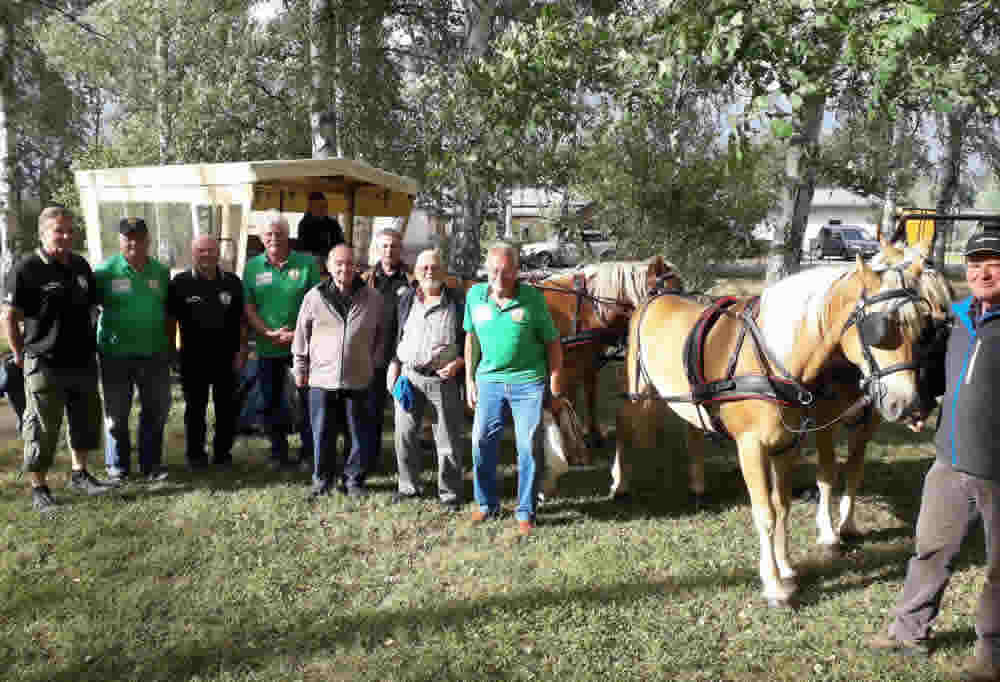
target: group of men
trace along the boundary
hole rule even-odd
[[[534,528],[542,409],[548,394],[554,410],[560,407],[562,348],[544,300],[535,288],[517,282],[518,250],[503,244],[491,250],[487,259],[489,283],[476,285],[467,293],[447,286],[440,251],[420,252],[412,274],[401,259],[402,235],[388,228],[375,236],[379,260],[368,272],[358,272],[352,250],[318,194],[310,196],[310,208],[299,227],[303,251],[291,249],[287,219],[272,212],[259,234],[265,251],[248,261],[241,279],[219,267],[219,242],[211,236],[196,236],[191,245],[192,266],[171,278],[169,269],[149,254],[150,232],[143,218],[124,218],[118,225],[120,252],[93,269],[72,250],[75,228],[72,215],[63,207],[47,207],[39,217],[40,247],[17,263],[7,285],[5,329],[16,364],[23,365],[27,400],[22,432],[34,507],[45,512],[57,504],[47,484],[64,413],[68,420],[72,467],[70,486],[88,494],[103,494],[134,476],[129,422],[135,393],[141,406],[136,442],[138,473],[152,482],[168,478],[163,462],[163,435],[171,404],[170,366],[176,352],[185,402],[185,456],[191,469],[230,465],[238,412],[237,379],[247,363],[249,339],[254,338],[263,423],[270,441],[271,466],[312,472],[311,499],[339,490],[354,498],[367,495],[366,478],[379,467],[386,397],[394,393],[397,502],[425,495],[421,480],[425,450],[420,437],[424,417],[431,417],[438,463],[437,499],[447,508],[459,509],[464,502],[465,404],[475,410],[472,442],[477,523],[497,517],[500,510],[496,479],[497,450],[507,412],[513,418],[518,455],[519,496],[515,516],[522,534]],[[97,480],[86,468],[86,453],[99,447],[104,422],[107,480]],[[290,370],[303,412],[297,425],[288,408]],[[210,391],[216,415],[211,459],[208,455],[206,413]],[[298,425],[302,447],[292,456],[288,437]]]

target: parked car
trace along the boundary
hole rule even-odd
[[[584,229],[575,237],[564,231],[554,234],[545,241],[522,244],[521,249],[521,259],[523,264],[529,267],[555,267],[574,266],[584,261],[599,260],[613,260],[616,256],[616,243],[598,230]]]
[[[809,253],[812,258],[819,260],[829,257],[852,259],[859,255],[863,258],[869,258],[875,255],[879,250],[879,243],[867,235],[862,227],[850,225],[827,225],[821,228],[817,236],[810,241]]]

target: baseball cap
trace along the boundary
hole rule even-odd
[[[119,226],[119,233],[124,235],[136,231],[148,233],[148,228],[143,218],[130,217],[121,219]]]
[[[977,233],[971,236],[966,245],[964,255],[967,257],[975,253],[982,253],[991,252],[1000,255],[1000,230],[987,229]]]

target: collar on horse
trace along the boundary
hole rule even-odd
[[[569,336],[561,337],[560,341],[564,347],[569,348],[594,343],[604,345],[612,345],[622,342],[625,336],[625,330],[617,330],[609,327],[609,322],[602,307],[603,304],[624,305],[618,301],[601,297],[590,293],[587,288],[586,276],[581,272],[573,273],[573,288],[546,285],[541,282],[533,285],[540,290],[572,295],[576,296],[576,306],[572,321],[572,332]],[[594,308],[599,321],[604,326],[594,329],[580,330],[584,302],[589,302]]]

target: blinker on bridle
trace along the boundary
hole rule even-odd
[[[895,313],[904,305],[911,303],[915,305],[926,302],[913,287],[902,287],[882,292],[868,298],[864,290],[851,315],[845,323],[843,333],[853,325],[857,326],[861,348],[869,369],[868,375],[863,377],[860,383],[861,391],[869,394],[873,400],[878,398],[881,391],[881,379],[893,373],[905,370],[918,368],[918,363],[912,362],[894,364],[884,368],[880,368],[872,352],[872,347],[884,348],[890,333],[890,316]],[[889,311],[869,312],[869,307],[887,301],[895,301]]]

